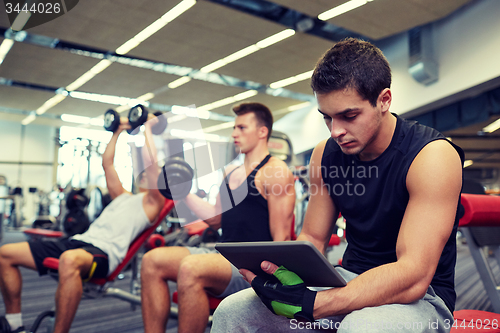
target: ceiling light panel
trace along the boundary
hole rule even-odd
[[[301,34],[297,34],[271,46],[260,50],[244,58],[220,68],[216,72],[222,74],[246,80],[268,84],[301,73],[309,71],[313,68],[319,58],[328,48],[332,46],[331,42],[312,36]],[[301,93],[312,94],[310,88],[302,91],[296,91]],[[259,70],[248,70],[254,68]]]
[[[130,53],[135,56],[148,59],[156,59],[167,63],[178,64],[194,68],[201,68],[211,63],[228,56],[283,30],[283,26],[264,20],[255,21],[255,17],[206,1],[199,1],[197,4],[163,29],[159,31]]]
[[[180,3],[170,10],[157,20],[152,23],[132,38],[116,49],[116,54],[125,54],[132,50],[145,40],[157,32],[165,26],[170,22],[174,20],[179,16],[196,4],[196,0],[182,0]]]
[[[33,33],[52,36],[56,36],[61,39],[93,47],[114,50],[131,38],[140,31],[146,27],[161,15],[167,12],[180,2],[179,0],[147,1],[149,2],[129,0],[111,1],[87,0],[78,3],[69,15],[63,15],[54,20],[28,30]],[[60,28],[65,26],[65,30]]]
[[[153,92],[159,87],[164,86],[170,82],[177,80],[179,76],[167,74],[120,64],[114,62],[111,66],[81,87],[80,90],[89,92],[105,94],[109,95],[126,96],[135,98],[146,93]]]

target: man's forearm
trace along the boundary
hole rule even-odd
[[[186,204],[193,213],[201,219],[208,223],[211,226],[217,227],[220,222],[220,215],[217,214],[217,211],[215,206],[205,201],[194,194],[190,193],[184,200]]]
[[[430,282],[426,279],[425,274],[419,273],[414,264],[410,263],[396,262],[374,268],[360,275],[351,281],[344,287],[318,292],[314,307],[314,317],[318,319],[330,316],[346,314],[359,309],[387,304],[408,304],[417,300],[424,296]]]
[[[118,131],[114,133],[108,143],[104,152],[102,155],[102,164],[103,168],[105,168],[110,165],[113,165],[114,161],[115,152],[117,140],[120,133]]]

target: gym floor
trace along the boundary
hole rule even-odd
[[[140,308],[136,307],[133,312],[129,303],[115,298],[101,298],[97,299],[83,299],[80,305],[71,329],[71,333],[86,333],[90,332],[97,333],[136,333],[143,332],[143,327]],[[467,246],[459,242],[456,275],[455,279],[456,283],[457,299],[456,310],[471,309],[493,311],[470,254]],[[57,283],[49,276],[39,277],[36,272],[26,269],[22,269],[23,281],[23,287],[22,300],[24,325],[29,329],[37,316],[42,312],[54,308],[54,297]],[[26,240],[23,234],[18,231],[4,231],[1,244]],[[340,246],[336,247],[329,253],[328,258],[333,263],[337,263],[343,252],[346,243],[342,243]],[[129,291],[130,279],[130,272],[126,271],[124,279],[115,281],[113,287]],[[171,333],[177,332],[177,320],[170,318],[166,332]],[[495,260],[492,260],[494,273],[498,275],[499,270]],[[0,315],[5,313],[3,302],[0,302]],[[211,331],[208,326],[205,332]],[[40,328],[38,332],[44,332]]]

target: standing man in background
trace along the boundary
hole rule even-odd
[[[234,130],[232,134],[235,144],[245,156],[243,165],[238,167],[230,166],[225,171],[226,176],[221,185],[215,206],[190,193],[184,200],[188,207],[215,230],[222,229],[221,242],[266,241],[284,241],[290,239],[295,201],[294,178],[284,162],[270,155],[267,146],[272,129],[273,118],[270,109],[259,103],[244,103],[232,108],[236,115]],[[179,300],[179,322],[178,331],[188,333],[204,332],[208,323],[209,313],[208,293],[221,298],[250,286],[227,260],[214,250],[188,247],[163,247],[152,250],[145,254],[142,260],[141,273],[142,286],[141,291],[143,319],[146,333],[165,332],[171,303],[168,281],[177,281]]]

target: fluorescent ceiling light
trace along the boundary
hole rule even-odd
[[[223,59],[224,62],[229,63],[233,62],[251,54],[261,49],[256,45],[251,45],[234,53],[224,58]]]
[[[372,0],[350,0],[350,1],[343,3],[343,4],[333,8],[318,15],[318,18],[321,20],[326,21],[334,17],[342,14],[352,10],[366,4],[367,3],[371,1]]]
[[[90,118],[89,124],[94,126],[103,127],[104,125],[104,119],[100,118]]]
[[[22,120],[21,123],[22,125],[26,125],[30,123],[36,119],[36,115],[35,113],[31,113],[31,114]]]
[[[90,118],[88,117],[75,115],[67,114],[62,114],[61,116],[61,120],[67,122],[77,123],[82,124],[89,124],[90,120]]]
[[[216,61],[201,68],[200,71],[206,73],[213,71],[226,65],[249,55],[264,48],[274,44],[291,36],[295,34],[295,31],[292,29],[287,29],[264,39],[254,44],[247,47]]]
[[[66,98],[66,96],[57,94],[48,100],[40,107],[36,110],[36,114],[39,115],[43,114],[44,113],[49,109],[58,104]]]
[[[95,76],[95,74],[89,71],[88,71],[78,78],[73,82],[67,86],[66,87],[65,89],[68,91],[72,91],[77,89],[82,86],[90,80]]]
[[[122,112],[130,109],[130,106],[125,104],[123,105],[122,105],[116,108],[115,111],[119,113],[121,113]]]
[[[473,162],[472,160],[466,160],[464,161],[464,165],[463,167],[465,168],[470,166],[474,163]]]
[[[205,132],[201,130],[193,131],[189,131],[177,129],[171,129],[170,134],[173,136],[181,138],[192,139],[196,139],[206,141],[222,141],[226,142],[230,140],[229,139],[215,134],[203,133]]]
[[[304,102],[302,103],[296,104],[283,109],[278,110],[274,112],[273,111],[273,116],[276,116],[284,114],[297,110],[304,108],[311,105],[311,102]]]
[[[183,13],[196,4],[196,0],[183,0],[169,11],[157,20],[144,29],[135,36],[116,49],[114,53],[121,54],[126,54],[145,40],[154,34]]]
[[[99,74],[100,73],[105,69],[111,65],[113,63],[109,60],[106,59],[102,60],[97,64],[89,70],[91,72],[95,74]]]
[[[499,129],[500,127],[500,118],[498,119],[487,126],[483,128],[483,132],[487,133],[491,133]]]
[[[277,81],[270,84],[269,87],[275,89],[287,86],[298,82],[301,81],[311,78],[313,71],[313,70],[309,71],[301,74]]]
[[[290,106],[286,109],[289,111],[293,111],[298,110],[305,107],[309,106],[312,103],[310,102],[305,102],[303,103],[302,103]]]
[[[14,40],[10,39],[4,39],[1,45],[0,46],[0,64],[1,64],[10,50],[14,43]]]
[[[184,76],[180,78],[171,82],[168,84],[168,88],[173,89],[177,88],[178,87],[191,81],[191,77],[185,76]]]
[[[80,124],[97,126],[101,127],[104,126],[104,120],[99,118],[93,118],[82,116],[67,114],[62,114],[61,116],[61,120],[65,122],[68,122]]]
[[[73,91],[69,93],[69,96],[74,98],[104,103],[118,105],[123,105],[134,106],[138,104],[142,104],[149,107],[149,102],[139,99],[117,96],[92,93],[90,93]]]
[[[269,85],[271,89],[272,88],[275,89],[290,85],[296,83],[297,81],[295,77],[288,77],[290,78],[283,79],[279,81],[274,82]]]
[[[233,96],[229,97],[201,106],[196,109],[201,110],[205,110],[207,111],[220,107],[242,100],[249,98],[258,94],[258,91],[254,90],[250,90]]]
[[[256,45],[260,48],[264,48],[274,44],[285,39],[294,35],[295,31],[292,29],[286,29],[276,34],[266,38],[265,39],[261,41],[256,43]]]
[[[250,91],[243,92],[236,95],[234,97],[236,101],[244,100],[244,99],[252,97],[258,94],[258,91],[256,90],[248,90]]]
[[[213,132],[225,129],[234,127],[235,122],[233,121],[231,122],[225,122],[220,124],[207,127],[202,130],[206,133],[208,133]]]
[[[21,31],[24,27],[27,22],[31,16],[31,12],[27,11],[21,11],[17,16],[12,25],[11,28],[14,31]]]
[[[155,97],[155,94],[151,92],[144,94],[138,97],[137,96],[137,100],[140,100],[147,101]]]
[[[81,76],[65,88],[68,91],[72,91],[77,89],[89,81],[101,72],[112,64],[112,62],[108,60],[102,60],[98,63],[88,71]]]
[[[201,68],[200,71],[206,73],[213,71],[226,65],[227,65],[227,61],[226,63],[223,59],[221,59],[212,63]]]
[[[203,119],[210,119],[210,114],[211,113],[206,110],[200,110],[193,107],[186,107],[174,105],[172,108],[171,112],[174,114],[179,115],[184,115],[190,117],[195,117]]]

